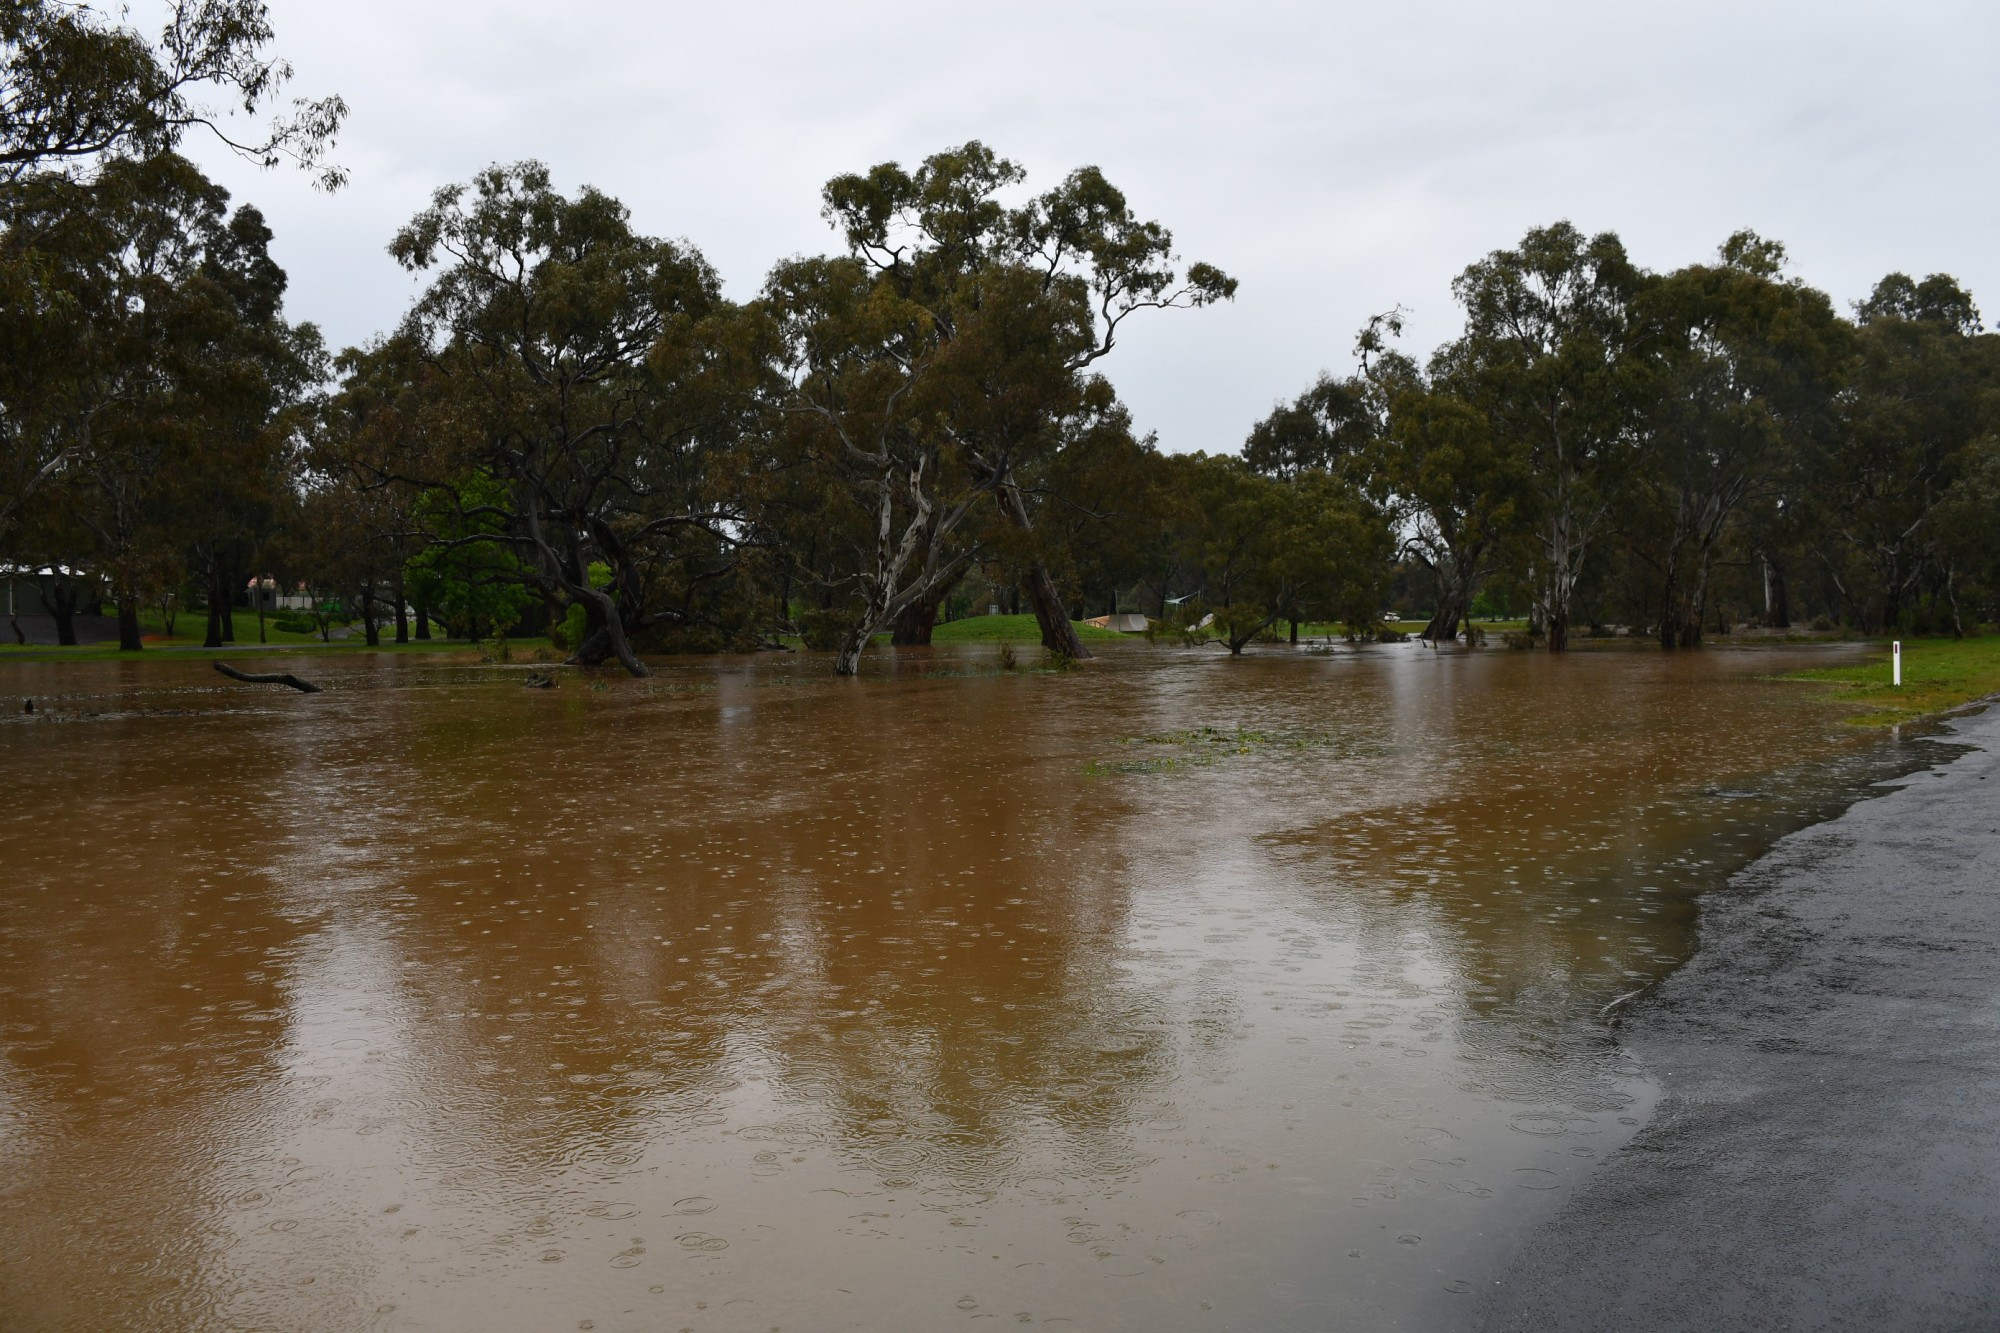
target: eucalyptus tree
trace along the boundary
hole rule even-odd
[[[1358,628],[1374,623],[1386,582],[1393,539],[1383,513],[1367,501],[1348,480],[1325,469],[1311,469],[1284,481],[1258,472],[1237,456],[1196,454],[1162,460],[1186,501],[1178,537],[1186,563],[1200,574],[1199,610],[1207,620],[1186,628],[1191,637],[1213,639],[1234,655],[1280,622],[1298,623],[1317,618],[1338,619]]]
[[[72,564],[86,564],[110,583],[119,614],[121,648],[140,648],[136,608],[166,575],[166,554],[173,544],[161,529],[163,493],[196,441],[201,354],[226,333],[221,307],[200,274],[207,246],[221,226],[226,196],[181,159],[162,157],[142,162],[118,161],[89,184],[54,175],[35,178],[15,198],[15,229],[29,234],[79,315],[77,336],[62,367],[60,391],[70,409],[61,434],[65,460],[52,504],[73,519],[81,545],[65,553]]]
[[[1452,359],[1467,397],[1486,415],[1504,450],[1522,450],[1529,459],[1537,553],[1535,580],[1537,601],[1552,652],[1566,649],[1576,590],[1592,548],[1612,526],[1617,480],[1632,448],[1628,343],[1631,300],[1641,278],[1615,235],[1586,236],[1566,221],[1529,231],[1517,249],[1495,251],[1466,269],[1454,283],[1454,293],[1466,312],[1467,329]]]
[[[1337,377],[1325,374],[1290,404],[1281,404],[1252,428],[1241,451],[1245,463],[1260,473],[1287,481],[1312,470],[1357,472],[1356,465],[1378,441],[1382,427],[1380,394],[1366,376]],[[1383,350],[1383,336],[1401,332],[1400,311],[1371,319],[1358,344],[1364,362]],[[1357,470],[1365,477],[1367,468]]]
[[[1428,571],[1433,589],[1431,616],[1421,635],[1434,643],[1454,641],[1470,615],[1482,585],[1494,574],[1528,502],[1529,472],[1523,452],[1454,386],[1449,348],[1442,350],[1429,375],[1404,374],[1388,377],[1388,423],[1375,452],[1392,509],[1401,519],[1402,553]]]
[[[1968,617],[1964,604],[1970,600],[1973,613],[1989,620],[2000,619],[2000,433],[1989,432],[1972,442],[1959,463],[1957,477],[1927,525],[1928,558],[1936,577],[1935,590],[1943,599],[1954,637],[1965,636]]]
[[[823,483],[807,489],[806,523],[842,551],[836,573],[821,576],[829,594],[839,591],[845,603],[808,640],[817,643],[822,633],[835,644],[837,674],[855,675],[866,644],[914,606],[933,605],[979,555],[974,512],[984,493],[958,440],[935,427],[919,397],[945,352],[936,317],[855,257],[814,257],[781,263],[767,279],[760,305],[779,334],[786,385],[781,440],[787,454]]]
[[[233,634],[231,607],[236,593],[259,568],[265,548],[293,509],[302,451],[329,367],[318,328],[287,321],[282,304],[289,279],[269,253],[272,233],[255,207],[239,206],[207,239],[200,273],[222,305],[224,320],[201,372],[202,438],[172,478],[172,501],[179,514],[185,566],[205,583],[209,610],[206,641],[212,647]]]
[[[220,476],[236,491],[272,478],[286,446],[287,413],[320,374],[317,332],[282,320],[283,274],[268,256],[269,231],[253,209],[228,210],[228,195],[183,158],[163,155],[110,161],[87,182],[48,172],[15,185],[9,234],[26,238],[73,313],[75,333],[43,380],[44,401],[63,405],[49,420],[64,456],[54,500],[89,537],[87,550],[73,553],[107,579],[118,604],[122,646],[138,649],[137,610],[157,588],[180,582],[182,551],[233,516],[202,483]]]
[[[1059,588],[1074,600],[1078,619],[1097,607],[1106,613],[1144,609],[1119,606],[1120,592],[1145,578],[1152,553],[1168,526],[1156,494],[1159,455],[1154,437],[1136,438],[1124,406],[1112,402],[1104,410],[1088,414],[1051,462],[1042,482],[1047,498],[1036,520],[1034,551],[1041,554]],[[1099,380],[1098,387],[1109,398],[1111,388]]]
[[[1824,295],[1796,280],[1782,279],[1783,247],[1744,231],[1724,242],[1716,264],[1691,266],[1647,283],[1633,304],[1635,381],[1640,436],[1621,518],[1631,548],[1653,571],[1659,587],[1658,639],[1666,650],[1699,644],[1712,571],[1744,505],[1770,497],[1807,441],[1825,434],[1834,394],[1852,348],[1848,330]]]
[[[1529,492],[1527,452],[1518,438],[1495,430],[1491,416],[1476,402],[1479,385],[1467,367],[1465,343],[1446,344],[1422,367],[1390,344],[1403,328],[1400,310],[1370,318],[1355,341],[1359,371],[1343,379],[1324,375],[1310,390],[1254,428],[1244,448],[1245,459],[1278,476],[1309,475],[1316,469],[1341,477],[1382,511],[1398,540],[1398,554],[1421,565],[1432,585],[1432,613],[1422,635],[1435,643],[1455,640],[1485,579],[1493,573],[1506,543],[1520,527]]]
[[[1815,509],[1824,535],[1816,551],[1850,606],[1884,627],[1897,626],[1925,568],[1933,522],[1968,462],[1973,443],[2000,427],[2000,337],[1981,333],[1980,316],[1969,295],[1947,275],[1932,275],[1920,283],[1892,273],[1859,306],[1858,350],[1847,389],[1839,398],[1837,425],[1820,439],[1811,459]],[[1867,585],[1857,589],[1852,564]]]
[[[744,517],[738,497],[739,450],[756,421],[763,362],[749,321],[720,295],[716,274],[692,246],[638,234],[619,202],[587,186],[571,199],[554,190],[546,167],[528,162],[483,171],[468,185],[449,185],[392,240],[390,251],[408,270],[433,276],[403,325],[402,336],[421,350],[457,417],[456,474],[410,478],[444,493],[481,468],[507,486],[499,530],[465,539],[510,544],[522,553],[524,574],[542,594],[584,607],[587,631],[572,660],[593,665],[614,657],[633,675],[647,674],[634,642],[645,631],[696,624],[712,612],[709,595],[735,573]],[[610,571],[603,586],[589,576],[594,562]]]
[[[896,320],[910,331],[896,343],[893,358],[905,384],[895,408],[910,414],[908,448],[933,451],[952,478],[949,499],[916,504],[888,519],[894,540],[878,536],[862,583],[883,606],[903,596],[905,576],[931,586],[966,554],[918,555],[934,516],[956,514],[961,483],[989,497],[1002,523],[1020,535],[1026,548],[1022,581],[1049,649],[1073,657],[1089,656],[1068,619],[1066,604],[1033,535],[1052,463],[1069,442],[1088,434],[1109,399],[1093,391],[1094,365],[1113,351],[1127,319],[1143,310],[1202,306],[1232,296],[1236,283],[1212,265],[1180,262],[1166,228],[1135,216],[1124,196],[1094,167],[1079,168],[1047,192],[1010,207],[1001,197],[1026,179],[1023,170],[977,141],[931,156],[913,172],[890,162],[827,183],[825,213],[844,233],[851,259],[897,308]],[[791,327],[792,411],[827,418],[826,378],[806,373],[800,329]],[[883,492],[880,472],[865,485],[878,498]]]
[[[170,0],[157,43],[124,23],[125,9],[63,0],[8,0],[0,6],[0,181],[47,169],[84,177],[110,159],[171,153],[190,129],[207,129],[233,152],[267,167],[288,159],[316,172],[322,186],[342,184],[344,172],[326,159],[347,111],[342,98],[296,99],[264,129],[245,137],[225,126],[210,99],[221,96],[251,114],[277,103],[293,72],[289,62],[265,54],[275,36],[262,0]]]
[[[21,227],[22,211],[38,209],[59,185],[81,186],[133,161],[170,154],[190,130],[208,130],[235,153],[265,166],[293,160],[331,189],[345,176],[327,157],[347,110],[339,97],[293,101],[261,130],[245,135],[217,112],[212,99],[234,102],[248,115],[277,105],[293,71],[285,61],[266,54],[274,36],[265,5],[256,0],[171,0],[157,41],[126,25],[122,9],[62,0],[7,0],[0,4],[0,224],[7,232],[0,244],[0,545],[34,493],[58,479],[84,446],[84,425],[63,381],[86,335],[79,295],[65,286],[65,260],[36,247],[37,226]]]
[[[504,546],[505,526],[497,517],[511,512],[504,491],[493,491],[490,476],[463,477],[468,424],[451,387],[423,346],[407,336],[393,336],[341,352],[334,363],[340,386],[324,399],[311,431],[304,464],[313,483],[367,492],[372,499],[363,512],[377,524],[373,537],[392,554],[391,591],[397,643],[410,639],[410,608],[415,607],[415,638],[429,639],[430,612],[445,608],[431,599],[438,586],[432,580],[411,577],[414,565],[430,553],[433,541],[453,548],[487,542]],[[511,549],[466,553],[466,559],[485,559],[519,573],[519,561]],[[465,485],[474,480],[488,492],[472,504],[473,518],[466,520]],[[457,478],[455,483],[426,481],[433,478]],[[480,535],[477,542],[466,540],[469,530]]]

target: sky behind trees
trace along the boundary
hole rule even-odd
[[[1420,354],[1459,329],[1448,282],[1468,261],[1556,218],[1621,233],[1637,262],[1662,270],[1702,259],[1741,226],[1786,242],[1796,271],[1846,305],[1891,269],[1948,272],[2000,310],[2000,263],[1991,241],[2000,184],[1983,165],[2000,129],[2000,90],[1987,66],[2000,43],[2000,11],[1978,3],[1578,4],[1063,4],[862,6],[842,3],[699,5],[621,0],[451,2],[272,0],[272,20],[304,95],[339,91],[354,110],[336,154],[352,183],[330,198],[295,171],[257,172],[200,139],[187,146],[216,178],[266,211],[291,282],[290,316],[317,321],[336,348],[392,327],[415,290],[384,248],[435,189],[496,161],[542,158],[564,191],[590,182],[628,203],[639,231],[692,240],[720,270],[729,296],[747,300],[778,257],[840,248],[819,212],[819,188],[830,176],[980,138],[1047,181],[1084,162],[1101,166],[1141,213],[1172,226],[1183,254],[1220,264],[1243,284],[1232,305],[1134,328],[1109,376],[1166,450],[1234,450],[1252,424],[1321,369],[1347,370],[1354,331],[1368,315],[1400,303],[1411,309],[1405,346]],[[132,9],[141,31],[158,29],[154,5]]]

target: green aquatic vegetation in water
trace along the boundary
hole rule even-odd
[[[1202,726],[1196,728],[1170,731],[1143,736],[1124,738],[1127,744],[1137,743],[1176,746],[1221,745],[1234,746],[1246,753],[1249,746],[1270,743],[1270,733],[1240,728],[1228,731],[1210,726]]]

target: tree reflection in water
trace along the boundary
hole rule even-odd
[[[216,691],[192,662],[17,667],[56,724],[9,724],[0,762],[14,817],[0,836],[0,1162],[10,1183],[0,1304],[37,1326],[550,1327],[932,1326],[982,1313],[1164,1327],[1276,1326],[1337,1305],[1361,1318],[1442,1320],[1504,1253],[1504,1238],[1627,1135],[1651,1095],[1599,1012],[1686,956],[1693,895],[1896,759],[1838,731],[1804,694],[1760,680],[1782,668],[1775,653],[1455,655],[1410,648],[1219,661],[1134,646],[1081,673],[1000,675],[980,652],[910,652],[860,681],[833,681],[813,659],[687,661],[646,680],[523,692],[507,672],[393,657],[326,659],[326,695],[295,699]]]

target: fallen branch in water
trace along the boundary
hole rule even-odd
[[[302,692],[311,693],[323,692],[319,686],[288,673],[245,673],[216,660],[212,665],[216,671],[232,679],[247,683],[283,685]]]

